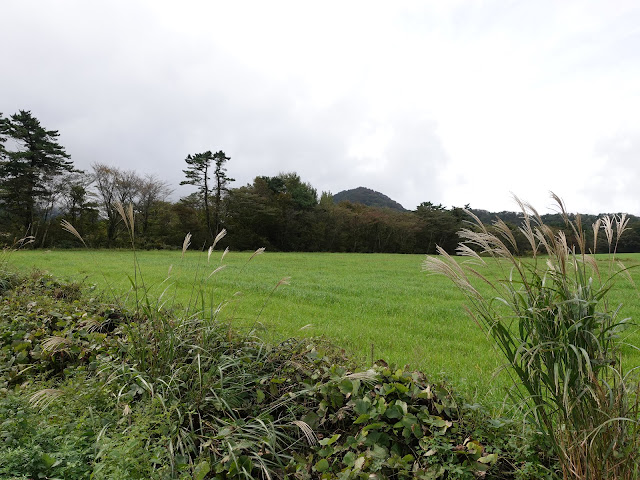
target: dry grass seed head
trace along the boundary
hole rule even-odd
[[[58,336],[51,336],[44,340],[41,345],[44,352],[51,354],[68,351],[68,348],[72,343],[66,338]]]
[[[131,236],[133,236],[135,232],[135,224],[134,213],[132,204],[128,204],[126,210],[122,203],[118,201],[114,204],[117,211],[123,220],[127,229],[130,233]]]
[[[493,254],[493,249],[489,241],[490,237],[489,233],[481,232],[477,232],[466,228],[462,228],[458,233],[459,237],[463,240],[461,243],[469,245],[474,245],[480,249],[481,253],[486,253]]]
[[[616,245],[619,241],[621,236],[627,229],[627,225],[630,219],[626,217],[626,213],[623,213],[620,217],[616,216]]]
[[[64,396],[62,390],[49,388],[41,390],[33,394],[29,399],[29,403],[31,407],[42,410],[46,409],[53,401],[62,396]]]
[[[536,257],[538,252],[539,244],[537,240],[533,230],[531,224],[528,214],[524,213],[525,217],[524,224],[519,227],[519,231],[523,234],[530,245],[533,257]]]
[[[473,222],[471,222],[467,221],[467,223],[475,224],[477,226],[485,233],[488,233],[486,228],[483,222],[470,210],[465,208],[463,211],[470,216],[473,220]]]
[[[593,248],[592,252],[594,255],[597,251],[597,240],[600,229],[602,223],[602,219],[598,218],[595,223],[592,224],[593,236],[594,240],[593,241]]]
[[[222,229],[216,236],[213,243],[211,248],[214,249],[217,244],[227,233],[226,229]]]
[[[183,258],[186,251],[189,247],[191,243],[191,240],[192,236],[189,231],[189,233],[187,233],[183,241],[182,252],[182,256]]]
[[[591,256],[587,254],[584,258],[585,263],[589,266],[591,270],[595,273],[596,277],[600,278],[600,273],[597,261]]]
[[[609,215],[605,215],[602,219],[602,227],[605,233],[607,240],[608,246],[610,252],[613,245],[613,238],[614,234],[613,229],[613,220]]]
[[[308,443],[313,446],[317,444],[318,442],[317,436],[313,430],[306,422],[298,420],[290,422],[301,430],[305,437]]]
[[[351,373],[345,376],[345,378],[353,380],[359,380],[368,383],[378,382],[379,377],[378,373],[374,369],[369,369],[365,371]]]
[[[620,270],[619,271],[629,283],[635,287],[635,283],[629,271],[629,268],[625,266],[622,262],[618,260],[616,263],[618,266]]]
[[[82,237],[72,224],[66,220],[62,220],[61,223],[62,229],[70,233],[80,240],[86,248],[86,243],[85,243],[83,238]]]
[[[549,226],[545,225],[541,225],[534,230],[534,234],[540,245],[544,247],[545,252],[547,255],[554,256],[555,252],[556,240],[552,230]]]
[[[565,220],[565,222],[568,222],[568,217],[565,206],[563,201],[558,195],[551,191],[550,194],[551,198],[555,201],[557,206],[558,206],[558,213],[560,213]]]
[[[464,271],[453,258],[440,247],[437,247],[439,252],[445,259],[434,257],[427,257],[423,263],[423,271],[424,271],[434,274],[441,274],[449,278],[459,288],[463,291],[476,298],[480,296],[479,292],[471,284]]]
[[[256,256],[262,254],[266,250],[265,247],[261,247],[256,250],[249,259],[249,261],[253,259]]]
[[[456,250],[459,256],[467,257],[471,259],[473,264],[479,264],[485,266],[486,264],[485,260],[477,254],[477,252],[472,249],[467,245],[461,242],[458,246]]]
[[[516,195],[512,193],[512,197],[518,205],[523,216],[523,221],[529,230],[533,231],[534,227],[532,224],[539,226],[543,223],[541,217],[535,208],[528,202],[522,200]]]
[[[517,243],[510,228],[507,225],[502,219],[497,219],[494,223],[494,227],[501,233],[503,237],[507,239],[509,243],[515,252],[518,252],[518,248]]]
[[[103,328],[104,324],[108,322],[107,319],[104,323],[99,320],[95,318],[89,318],[79,324],[79,326],[86,330],[86,331],[90,333],[94,332],[99,331]]]
[[[221,265],[216,268],[216,269],[211,272],[207,278],[209,278],[220,271],[226,268],[226,265]]]

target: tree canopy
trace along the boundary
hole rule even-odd
[[[181,184],[194,185],[196,191],[180,199],[169,199],[171,191],[167,183],[155,176],[100,163],[93,164],[91,172],[86,173],[75,170],[69,156],[59,142],[59,132],[45,129],[29,111],[22,111],[7,118],[0,115],[0,244],[7,245],[27,235],[36,237],[35,247],[64,247],[78,245],[60,227],[60,220],[70,221],[92,247],[125,247],[124,225],[116,207],[117,203],[133,205],[137,246],[144,248],[179,248],[186,233],[192,234],[192,244],[205,247],[223,227],[229,232],[221,242],[222,246],[249,250],[265,247],[271,250],[296,251],[414,253],[436,253],[436,244],[453,254],[459,241],[457,234],[467,218],[465,208],[447,207],[424,200],[413,212],[402,209],[399,204],[381,193],[362,187],[335,195],[325,191],[318,198],[318,191],[296,172],[282,172],[275,175],[257,175],[248,185],[232,187],[234,180],[227,175],[228,156],[221,150],[191,154],[186,157],[185,179]],[[518,228],[521,218],[514,212],[493,213],[476,209],[471,211],[488,224],[499,217],[511,231],[518,253],[526,254],[529,247]],[[620,240],[618,253],[640,251],[640,218],[631,215],[627,231]],[[568,242],[575,242],[574,234],[558,215],[543,215],[542,219],[554,228],[564,229]],[[584,225],[593,223],[597,216],[586,215],[581,218]],[[596,251],[606,251],[602,237]],[[592,232],[587,231],[587,242],[592,243]]]
[[[214,154],[210,151],[187,156],[185,160],[188,166],[183,172],[186,176],[186,180],[182,181],[180,185],[193,185],[198,187],[198,193],[202,198],[208,234],[210,240],[214,238],[221,229],[221,222],[223,218],[222,203],[222,198],[228,190],[228,184],[235,180],[227,176],[225,164],[231,158],[226,156],[223,151],[219,151]],[[212,161],[215,165],[214,173],[215,181],[211,186],[210,171]],[[211,200],[213,200],[213,216],[211,210]]]
[[[0,151],[0,200],[3,206],[4,213],[8,218],[9,222],[21,224],[25,235],[36,235],[40,223],[45,215],[46,207],[57,190],[55,182],[61,175],[74,171],[73,165],[64,149],[58,142],[59,132],[54,130],[46,130],[30,112],[22,110],[8,118],[0,118],[0,143],[3,147]]]

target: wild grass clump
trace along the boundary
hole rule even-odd
[[[14,286],[18,284],[20,278],[15,269],[11,268],[9,260],[12,253],[16,250],[28,245],[34,241],[33,237],[26,237],[15,242],[11,245],[0,248],[0,295]]]
[[[472,226],[459,232],[462,240],[457,253],[468,260],[460,263],[439,248],[440,258],[429,257],[425,262],[426,271],[447,275],[469,300],[468,312],[493,340],[506,359],[514,376],[512,395],[519,405],[525,406],[528,418],[550,441],[559,459],[564,478],[595,479],[609,478],[624,479],[639,478],[638,458],[640,453],[638,382],[632,371],[626,371],[620,357],[621,334],[631,323],[620,315],[620,306],[610,306],[607,296],[617,279],[629,274],[616,260],[616,245],[627,224],[626,216],[604,217],[593,225],[593,249],[589,249],[580,218],[568,215],[561,199],[553,195],[571,235],[545,225],[537,212],[532,206],[517,199],[524,219],[516,232],[499,219],[489,228],[470,212]],[[594,256],[600,230],[605,232],[608,246],[608,265],[603,273]],[[496,263],[503,273],[497,282],[481,274],[488,262]],[[528,255],[519,257],[517,235],[523,235],[529,250]],[[491,294],[481,294],[477,287],[478,281],[489,286]]]

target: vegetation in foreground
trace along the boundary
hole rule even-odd
[[[473,227],[459,232],[463,240],[458,251],[470,261],[462,266],[441,249],[442,258],[428,258],[425,265],[428,270],[446,275],[467,297],[471,315],[491,337],[508,362],[514,378],[513,398],[524,408],[531,423],[549,439],[562,467],[563,478],[598,480],[606,478],[635,479],[640,475],[638,460],[640,453],[640,386],[634,370],[626,370],[620,356],[620,335],[630,324],[630,319],[619,314],[620,307],[609,303],[608,295],[616,278],[628,274],[624,266],[615,263],[616,247],[627,226],[627,218],[605,216],[593,225],[593,248],[589,246],[579,218],[574,221],[568,216],[560,197],[552,195],[571,230],[576,244],[569,243],[564,233],[548,227],[532,206],[519,201],[523,217],[521,232],[527,240],[534,259],[525,262],[514,254],[519,248],[508,226],[499,219],[489,228],[475,215]],[[597,237],[602,229],[606,237],[610,254],[608,269],[602,271],[589,252],[596,251]],[[494,282],[483,276],[482,271],[487,262],[496,262],[505,270],[499,282]],[[475,287],[479,280],[489,285],[492,293],[483,296]]]
[[[252,253],[231,251],[223,258],[226,268],[209,279],[207,285],[213,295],[207,300],[214,303],[233,298],[233,306],[220,313],[223,319],[233,324],[236,329],[261,328],[260,335],[276,343],[287,337],[321,336],[345,349],[359,365],[371,365],[372,359],[383,358],[389,362],[425,372],[432,381],[446,376],[459,392],[476,398],[488,407],[493,403],[501,403],[510,384],[506,371],[498,369],[504,361],[481,330],[463,313],[464,295],[451,287],[448,279],[438,276],[425,276],[420,267],[424,257],[416,255],[300,253],[266,252],[245,265]],[[132,287],[125,273],[131,270],[131,253],[123,250],[23,250],[12,253],[11,262],[26,272],[36,266],[64,278],[98,285],[99,290],[111,287],[123,300]],[[171,265],[171,288],[164,296],[169,306],[174,300],[185,305],[191,301],[193,280],[197,271],[210,273],[220,265],[214,255],[208,265],[203,252],[186,251],[183,258],[176,251],[138,251],[137,255],[144,268],[144,280],[151,297],[159,297],[167,286],[167,273]],[[620,277],[609,295],[611,305],[623,304],[622,315],[640,319],[640,297],[633,284]],[[630,365],[640,364],[640,353],[633,348],[623,346],[623,359]],[[627,268],[640,265],[640,254],[625,254],[618,257]],[[640,346],[640,336],[637,331],[623,332],[623,341]],[[483,274],[493,281],[499,280],[500,270],[497,265],[489,265]],[[290,283],[272,296],[273,287],[286,275]],[[596,258],[601,271],[607,268],[607,257],[599,254]],[[640,269],[632,268],[628,271],[640,286]],[[484,285],[478,285],[480,290],[489,294]]]
[[[521,231],[533,251],[533,261],[514,256],[519,246],[509,227],[499,220],[489,229],[476,217],[476,228],[462,231],[460,251],[477,265],[461,266],[441,250],[444,259],[427,259],[427,266],[450,277],[468,297],[475,320],[491,335],[517,377],[512,398],[525,407],[525,418],[517,422],[491,418],[480,406],[468,404],[444,385],[432,385],[420,374],[388,366],[383,360],[362,371],[332,347],[310,340],[292,340],[273,346],[249,333],[236,332],[219,317],[225,305],[207,306],[203,271],[194,280],[197,302],[169,309],[151,301],[134,247],[133,310],[112,306],[107,314],[104,303],[91,300],[99,309],[61,309],[57,302],[82,298],[77,287],[34,274],[35,286],[6,274],[4,301],[2,388],[8,393],[2,433],[11,445],[2,451],[3,467],[11,478],[49,477],[49,473],[34,469],[65,467],[64,478],[88,474],[93,478],[527,478],[637,478],[639,396],[635,379],[627,374],[619,357],[619,334],[628,324],[606,300],[614,278],[627,270],[610,270],[602,278],[597,264],[588,253],[579,218],[575,223],[565,214],[579,249],[570,246],[564,233],[546,226],[533,208],[522,203],[524,219]],[[626,228],[625,217],[601,220],[614,263],[616,243]],[[505,273],[495,284],[476,268],[493,258]],[[118,208],[135,248],[133,208]],[[488,296],[475,288],[467,272],[487,284],[492,292]],[[13,420],[23,418],[26,412],[42,416],[12,428]],[[82,409],[72,403],[81,400],[83,387],[90,391]],[[30,326],[31,311],[44,313]],[[82,432],[85,443],[74,441],[76,429]],[[594,224],[594,250],[601,222]],[[68,223],[63,227],[81,239],[77,231]],[[83,422],[81,412],[89,412],[90,422]],[[61,445],[67,445],[66,453],[56,456]],[[57,440],[46,443],[43,431]],[[53,421],[71,413],[74,419]],[[189,244],[190,234],[183,244],[183,255]]]
[[[125,310],[100,300],[93,291],[84,292],[79,284],[63,282],[37,272],[22,278],[4,268],[0,306],[0,435],[0,477],[5,478],[159,478],[302,478],[551,478],[554,463],[545,450],[545,443],[524,434],[521,424],[507,419],[491,418],[480,405],[467,404],[445,384],[430,384],[422,374],[387,365],[382,361],[363,371],[354,367],[344,353],[321,341],[293,339],[273,346],[248,333],[239,333],[216,317],[178,308],[170,312],[152,308],[143,301],[140,309]]]

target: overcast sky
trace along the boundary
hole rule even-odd
[[[192,187],[178,187],[188,153],[223,150],[229,156],[228,171],[238,187],[251,182],[255,176],[294,171],[318,190],[334,192],[362,186],[380,191],[411,210],[424,201],[492,210],[516,210],[510,191],[534,204],[543,214],[550,208],[549,190],[563,197],[569,210],[590,213],[626,211],[640,216],[640,3],[633,1],[353,1],[141,1],[3,0],[0,16],[1,63],[0,110],[5,116],[28,109],[46,128],[60,130],[60,140],[78,168],[88,169],[94,161],[156,175],[176,186],[175,198],[191,193]]]

